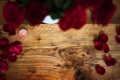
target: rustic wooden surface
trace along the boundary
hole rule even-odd
[[[12,42],[18,40],[22,42],[23,44],[23,48],[22,55],[19,55],[18,58],[17,62],[13,63],[9,63],[10,67],[9,71],[6,73],[7,79],[8,80],[120,80],[120,44],[116,43],[115,40],[115,34],[116,36],[115,28],[120,24],[110,24],[106,27],[101,28],[100,26],[91,24],[87,24],[80,30],[76,30],[72,29],[68,31],[64,32],[60,30],[57,24],[53,24],[49,25],[45,24],[43,24],[33,27],[28,26],[30,25],[25,26],[23,25],[17,30],[17,34],[14,36],[8,36],[8,34],[3,32],[4,33],[3,37],[5,37],[9,38],[10,42]],[[115,66],[111,67],[107,67],[104,62],[102,58],[104,54],[102,51],[98,51],[94,49],[93,42],[94,36],[98,35],[100,31],[104,31],[109,37],[109,39],[108,44],[110,48],[110,52],[109,52],[112,56],[113,57],[117,59],[117,63]],[[105,67],[106,71],[106,74],[101,76],[102,75],[97,74],[95,70],[94,69],[94,64],[99,64]],[[25,28],[28,30],[28,34],[29,33],[27,37],[23,39],[18,36],[18,32],[21,28]]]

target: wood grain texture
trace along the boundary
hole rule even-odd
[[[91,24],[87,24],[80,30],[76,30],[72,29],[65,32],[64,32],[60,30],[58,25],[56,24],[52,24],[50,25],[46,24],[42,24],[34,27],[21,25],[20,29],[17,30],[16,35],[12,36],[8,36],[8,34],[4,32],[2,33],[5,34],[1,36],[6,37],[10,40],[10,43],[17,40],[21,41],[23,44],[23,49],[22,54],[18,56],[17,62],[13,63],[9,63],[10,67],[9,71],[6,73],[7,79],[8,80],[120,80],[120,44],[116,43],[115,38],[116,33],[115,30],[116,26],[119,26],[119,24],[110,24],[106,27],[102,27],[95,24],[96,25]],[[94,37],[98,35],[100,31],[104,31],[109,37],[109,39],[108,44],[110,48],[110,52],[109,52],[112,56],[113,57],[117,59],[117,63],[115,66],[111,67],[107,67],[103,61],[103,57],[104,53],[102,51],[98,51],[94,49],[93,42]],[[95,64],[99,64],[106,68],[106,74],[101,76],[95,72],[94,67]],[[23,39],[18,36],[18,32],[21,28],[25,28],[28,30],[28,34],[29,33],[27,37]]]

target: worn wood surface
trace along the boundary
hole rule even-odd
[[[23,25],[19,28],[25,28],[28,30],[28,34],[29,33],[27,37],[23,39],[18,36],[18,33],[19,29],[17,30],[17,34],[14,36],[8,36],[8,34],[3,32],[4,33],[3,37],[5,37],[9,38],[10,42],[17,41],[15,40],[20,40],[23,44],[23,48],[22,55],[19,55],[17,61],[14,63],[9,63],[10,67],[9,71],[6,73],[7,79],[8,80],[120,80],[120,44],[116,43],[115,40],[115,34],[116,36],[115,28],[120,24],[110,24],[106,27],[101,27],[97,25],[90,24],[86,24],[81,30],[76,30],[72,29],[68,31],[64,32],[60,30],[57,24],[53,24],[49,25],[45,24],[44,24],[39,25],[34,27],[30,27],[29,25],[25,26]],[[94,49],[93,42],[94,37],[99,34],[100,31],[104,31],[109,37],[109,39],[108,44],[110,48],[110,52],[109,52],[112,56],[113,57],[117,59],[117,63],[115,66],[111,67],[107,67],[104,62],[102,56],[105,54],[101,51],[98,51]],[[94,69],[94,64],[99,64],[105,67],[106,71],[106,74],[101,76],[102,75],[97,74],[95,70]]]

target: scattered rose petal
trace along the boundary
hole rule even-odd
[[[22,51],[22,43],[20,41],[16,41],[10,45],[8,51],[11,53],[16,53],[18,56]]]
[[[99,74],[104,75],[106,71],[107,70],[103,69],[105,68],[99,65],[98,64],[95,68],[96,72]]]
[[[116,35],[116,42],[119,43],[120,43],[120,35]]]
[[[116,63],[116,59],[115,59],[110,56],[107,57],[107,55],[104,60],[107,66],[114,66]]]
[[[102,34],[100,34],[98,38],[98,40],[104,42],[102,43],[106,43],[108,40],[108,36],[104,33]]]
[[[103,46],[103,50],[106,54],[107,53],[109,52],[109,48],[108,44],[105,44],[104,42]]]
[[[3,61],[1,62],[0,63],[0,72],[3,73],[7,71],[8,71],[8,69],[9,67],[7,62]]]
[[[94,42],[94,47],[98,50],[102,50],[103,46],[104,43],[101,41],[98,41]]]
[[[7,59],[9,60],[7,61],[14,62],[17,60],[17,57],[15,53],[10,53],[12,54],[9,54]]]
[[[0,47],[3,49],[8,46],[9,42],[7,38],[1,38],[0,41]]]

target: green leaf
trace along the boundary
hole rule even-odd
[[[54,3],[57,8],[61,8],[63,6],[64,2],[64,0],[54,0]]]
[[[44,1],[48,6],[50,9],[54,9],[55,7],[54,1],[52,0],[44,0]]]
[[[56,19],[60,18],[59,14],[57,12],[55,13],[56,12],[52,12],[48,15],[50,15],[52,19]]]
[[[25,7],[26,7],[29,2],[29,0],[19,0],[20,6],[24,8]]]
[[[27,20],[24,20],[24,24],[27,25],[29,24]]]
[[[63,6],[62,10],[63,9],[64,12],[68,7],[70,7],[73,2],[73,0],[67,0]]]

